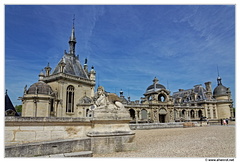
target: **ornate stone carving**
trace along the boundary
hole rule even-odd
[[[98,109],[113,110],[124,110],[124,106],[123,105],[120,101],[119,97],[115,94],[111,93],[106,93],[104,89],[104,87],[100,86],[101,87],[98,87],[96,95],[95,93],[94,104],[94,109]]]

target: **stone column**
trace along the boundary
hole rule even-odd
[[[139,119],[142,120],[142,113],[140,108],[139,113]]]
[[[136,108],[135,112],[135,116],[136,124],[138,123],[138,110]]]

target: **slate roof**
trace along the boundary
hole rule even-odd
[[[199,100],[203,100],[207,99],[206,92],[206,91],[202,85],[197,85],[195,86],[191,89],[183,90],[178,92],[174,92],[172,97],[175,98],[179,97],[182,98],[189,98],[191,97],[193,93],[197,93],[197,99]]]
[[[6,91],[5,96],[5,111],[7,111],[11,110],[15,112],[16,112],[16,110],[13,105]],[[15,115],[15,116],[19,116],[17,112]]]
[[[35,83],[29,87],[28,92],[27,90],[27,94],[44,94],[48,95],[52,93],[53,92],[50,86],[44,82],[42,81],[38,81],[40,82]]]
[[[55,69],[54,68],[53,74],[61,73],[60,72],[60,63],[63,62],[66,64],[64,68],[64,69],[63,73],[79,77],[87,79],[89,79],[88,75],[86,73],[82,67],[82,65],[81,65],[79,60],[77,56],[70,54],[68,54],[66,53],[59,62]]]
[[[222,77],[218,77],[217,79],[218,85],[214,90],[213,92],[213,96],[215,97],[220,96],[224,96],[229,94],[227,93],[231,92],[227,89],[229,88],[226,88],[226,87],[222,85],[221,78]]]

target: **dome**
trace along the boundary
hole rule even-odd
[[[216,96],[214,97],[219,96],[224,96],[228,95],[228,88],[227,88],[224,86],[222,84],[221,80],[222,80],[220,76],[218,76],[217,79],[218,86],[214,89],[213,94],[213,96]]]
[[[166,89],[165,86],[164,86],[160,84],[156,84],[156,90],[162,89]],[[146,91],[154,90],[154,84],[152,85],[150,85],[147,89]]]
[[[38,81],[40,82],[35,83],[29,87],[28,92],[27,90],[27,94],[44,94],[48,95],[52,93],[53,92],[50,86],[44,82],[42,81]]]
[[[146,93],[151,92],[157,91],[161,89],[166,89],[164,85],[163,87],[163,85],[158,83],[159,80],[155,77],[153,81],[153,84],[149,86],[146,90]]]
[[[221,85],[219,85],[215,88],[213,92],[213,96],[223,96],[227,95],[228,89],[224,86],[220,84]]]

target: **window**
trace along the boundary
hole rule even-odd
[[[53,114],[54,112],[54,100],[52,98],[50,101],[50,114]]]
[[[66,112],[72,113],[73,111],[74,113],[74,87],[70,85],[70,86],[67,87],[66,102]]]
[[[187,111],[183,110],[182,111],[182,116],[180,117],[185,117],[186,113],[185,112]]]
[[[142,119],[147,119],[147,110],[143,109],[141,111],[141,115]]]
[[[202,111],[200,110],[199,109],[198,114],[199,118],[204,117],[202,115]]]
[[[216,118],[216,111],[217,110],[213,109],[213,117]]]
[[[208,115],[209,120],[211,118],[210,109],[209,108],[207,109]]]
[[[190,112],[191,118],[195,118],[195,114],[194,110],[191,110]]]
[[[163,102],[165,102],[165,96],[163,94],[159,94],[158,99],[158,101]]]

